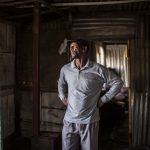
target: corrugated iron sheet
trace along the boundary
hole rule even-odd
[[[132,49],[131,54],[131,123],[132,141],[133,145],[145,145],[150,144],[150,118],[149,120],[150,113],[150,109],[149,111],[150,105],[150,101],[149,103],[150,97],[150,87],[149,89],[150,83],[149,76],[150,72],[149,69],[150,61],[149,57],[150,45],[150,28],[149,30],[150,22],[150,16],[141,16],[137,18],[136,29],[136,38],[135,49]]]

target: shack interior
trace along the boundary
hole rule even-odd
[[[150,54],[150,0],[86,0],[28,0],[0,0],[0,150],[57,150],[61,149],[61,133],[63,122],[63,117],[66,109],[58,98],[57,83],[61,67],[70,61],[67,42],[72,39],[79,38],[87,40],[90,47],[89,56],[90,59],[104,65],[119,75],[125,83],[119,94],[109,103],[103,106],[100,110],[101,120],[100,119],[99,150],[122,150],[132,147],[140,147],[147,150],[150,144],[150,82],[149,78]]]

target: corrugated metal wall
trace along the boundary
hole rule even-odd
[[[72,28],[71,37],[74,38],[74,37],[90,39],[94,38],[95,39],[107,39],[107,40],[111,38],[112,39],[117,38],[121,39],[122,38],[129,38],[133,37],[135,33],[134,31],[135,19],[131,17],[123,17],[105,16],[101,16],[99,17],[92,18],[88,17],[82,18],[77,18],[73,20],[72,24]]]
[[[1,121],[0,126],[1,130],[0,131],[0,141],[14,133],[15,129],[15,102],[14,98],[15,78],[15,60],[16,40],[16,30],[15,26],[7,23],[0,23],[0,123]]]
[[[64,114],[65,114],[65,108],[64,106],[58,97],[58,93],[56,92],[41,92],[41,120],[40,118],[41,122],[41,131],[48,132],[52,132],[56,133],[60,132],[61,133]]]
[[[136,32],[135,47],[131,52],[131,125],[132,141],[133,145],[141,145],[150,144],[150,82],[149,78],[150,70],[150,23],[150,16],[146,15],[145,16],[141,16],[137,17],[136,28]]]
[[[40,113],[40,122],[41,120],[40,130],[43,132],[61,132],[62,124],[62,118],[65,110],[63,110],[62,105],[58,97],[57,88],[57,80],[59,76],[59,72],[62,65],[66,63],[68,58],[67,53],[60,56],[58,50],[60,45],[63,41],[66,36],[66,32],[65,27],[63,23],[59,21],[53,21],[51,22],[46,22],[41,24],[40,56]],[[26,137],[32,137],[33,132],[33,128],[32,124],[33,120],[33,107],[32,84],[32,56],[33,58],[32,51],[32,25],[25,25],[21,26],[20,41],[17,45],[21,48],[19,50],[18,65],[19,70],[18,71],[18,90],[20,97],[20,116],[21,134]]]

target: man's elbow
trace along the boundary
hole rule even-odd
[[[119,90],[121,90],[122,86],[123,88],[124,82],[121,80],[122,79],[118,80],[118,84],[117,85]]]

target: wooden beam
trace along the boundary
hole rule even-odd
[[[39,51],[40,35],[40,4],[39,2],[35,2],[34,4],[33,13],[33,136],[36,137],[39,135],[40,129],[40,49]]]
[[[37,0],[39,3],[44,4],[45,7],[52,9],[54,9],[50,4],[50,3],[45,0]]]
[[[57,13],[57,14],[62,16],[62,14],[58,11],[61,11],[67,8],[62,7],[60,8],[55,9],[57,8],[55,8],[47,10],[45,10],[41,11],[41,13],[42,15],[54,12]],[[9,19],[14,19],[26,17],[29,17],[33,15],[32,13],[26,13],[22,14],[19,14],[11,16],[7,15],[4,16],[8,16],[4,18]],[[30,7],[32,7],[31,4]],[[17,6],[16,8],[18,8]],[[33,6],[34,8],[34,5]],[[19,6],[19,8],[20,8],[20,7]]]
[[[93,22],[85,23],[81,22],[83,23],[73,23],[73,27],[92,27],[90,26],[94,27],[93,26],[97,27],[102,26],[124,26],[122,25],[127,26],[135,26],[134,22]]]
[[[0,3],[5,3],[14,1],[16,0],[0,0]]]
[[[149,0],[121,0],[117,1],[108,1],[94,2],[72,2],[68,3],[70,2],[66,3],[52,3],[51,6],[55,6],[59,7],[63,6],[61,7],[66,6],[87,6],[102,5],[106,5],[121,4],[133,3],[142,2],[149,2]]]
[[[36,0],[0,0],[0,3],[7,4],[8,3],[21,2],[29,2],[38,1]]]
[[[16,19],[25,17],[29,17],[33,15],[32,13],[27,13],[23,14],[21,14],[10,16],[4,18],[8,19]],[[43,10],[43,12],[42,10],[40,14],[42,14],[42,15],[54,12],[53,10]],[[58,10],[62,10],[64,9],[60,9]]]
[[[34,6],[35,5],[31,3],[29,4],[24,4],[16,6],[14,7],[17,8],[33,8]]]
[[[49,8],[50,10],[58,14],[58,15],[62,15],[63,14],[59,12],[60,8],[59,9],[57,8],[53,8],[55,7],[51,6],[51,4],[45,0],[37,0],[38,2],[42,4],[42,6]],[[65,9],[66,9],[66,8],[62,8]],[[67,8],[67,9],[68,9],[69,8]]]
[[[24,0],[20,1],[11,1],[3,2],[5,1],[1,2],[0,0],[0,6],[2,7],[6,7],[11,6],[20,5],[32,3],[36,1],[37,0]]]
[[[58,12],[62,9],[60,7],[59,9],[52,6],[51,3],[50,3],[45,0],[36,0],[40,3],[41,3],[42,6],[45,7],[49,8],[50,10],[60,15],[62,14],[60,13]],[[66,7],[62,8],[65,9],[69,9]]]
[[[106,15],[104,16],[109,15],[109,16],[111,15],[112,17],[117,16],[122,17],[122,15],[125,17],[129,16],[131,17],[136,16],[141,14],[146,15],[144,14],[150,15],[150,11],[144,10],[146,11],[127,11],[129,12],[122,11],[118,11],[108,12],[102,13]],[[75,19],[72,21],[78,22],[83,21],[81,22],[85,22],[89,21],[91,22],[98,21],[102,21],[106,20],[111,21],[110,18],[106,19],[108,18],[103,19],[103,18],[104,17],[101,12],[101,16],[100,14],[99,19],[95,18],[86,19],[86,18],[79,19]],[[17,19],[27,17],[29,17],[33,15],[32,13],[23,13],[25,14],[20,14],[9,16],[11,15],[5,14],[1,16],[5,16],[5,19]],[[57,13],[59,11],[61,11],[67,8],[61,7],[61,8],[57,8],[57,11],[57,12],[56,11],[49,9],[50,10],[45,10],[41,11],[41,13],[42,15],[54,12],[56,12],[56,13],[60,15],[60,13]],[[120,21],[118,20],[126,21],[126,18],[122,18],[121,20],[120,18],[116,20]],[[133,20],[131,19],[132,20],[127,20],[129,21]],[[134,20],[133,21],[134,23]]]
[[[102,17],[104,16],[100,17],[94,17],[84,18],[86,17],[82,18],[77,18],[72,21],[77,22],[84,22],[82,23],[89,22],[106,22],[117,21],[115,20],[123,22],[122,21],[124,22],[125,20],[126,22],[131,21],[129,22],[134,21],[135,23],[135,19],[132,17],[116,17],[118,18],[111,16],[111,19],[109,15],[109,18],[108,16]]]

